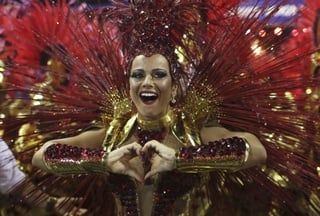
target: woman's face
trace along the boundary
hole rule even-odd
[[[173,83],[172,78],[170,73],[169,64],[167,60],[162,54],[156,54],[149,57],[142,55],[136,56],[133,61],[131,67],[129,85],[130,83],[130,95],[138,111],[139,117],[145,120],[152,120],[157,119],[163,116],[167,113],[169,107],[169,103],[172,97]]]

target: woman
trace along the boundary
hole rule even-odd
[[[153,193],[157,190],[155,184],[158,174],[167,171],[179,170],[179,164],[176,163],[176,155],[179,154],[179,149],[187,144],[176,138],[173,128],[177,123],[170,104],[176,96],[177,88],[170,72],[170,68],[169,63],[165,56],[158,54],[154,54],[150,56],[138,55],[132,62],[129,81],[130,85],[130,96],[137,109],[137,116],[134,123],[129,122],[130,130],[126,139],[115,146],[108,155],[102,154],[98,161],[95,157],[96,166],[101,166],[100,172],[106,174],[109,172],[127,175],[136,179],[139,183],[136,188],[139,194],[138,208],[142,215],[157,215],[152,210]],[[205,171],[217,169],[235,170],[249,167],[260,164],[266,160],[266,153],[264,148],[257,138],[253,135],[248,133],[233,132],[221,127],[217,126],[215,127],[205,127],[200,131],[202,143],[206,143],[224,138],[227,139],[236,136],[247,140],[245,152],[240,157],[242,159],[234,158],[235,151],[231,154],[219,155],[216,159],[211,155],[207,155],[199,160],[199,165],[205,161]],[[59,173],[64,162],[58,159],[74,160],[72,157],[62,157],[62,152],[54,157],[49,156],[50,151],[58,150],[57,143],[63,144],[67,144],[84,148],[91,148],[102,149],[106,133],[106,129],[98,129],[100,130],[89,131],[75,137],[50,141],[43,146],[33,157],[33,164],[45,170]],[[80,157],[72,162],[81,164],[70,165],[67,169],[62,171],[72,173],[77,170],[76,166],[82,165],[80,161],[87,158]],[[197,165],[190,161],[190,167],[184,165],[183,168],[189,171],[198,172],[202,167]],[[139,138],[139,134],[143,129],[145,133],[155,131],[154,135],[149,138]],[[97,171],[89,166],[84,166],[84,173]],[[181,213],[187,213],[189,210],[184,209],[189,205],[185,205]],[[230,145],[239,145],[242,143],[234,143],[230,142]],[[177,163],[185,161],[182,159]],[[221,162],[219,158],[224,158]],[[66,164],[71,164],[69,160]],[[172,210],[177,213],[177,209]],[[126,130],[125,126],[122,130]],[[148,181],[150,176],[151,181]]]

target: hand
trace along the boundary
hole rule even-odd
[[[144,178],[145,180],[159,172],[169,171],[175,169],[176,165],[176,161],[175,150],[169,147],[168,147],[161,143],[155,140],[150,140],[152,141],[147,142],[142,149],[140,154],[146,155],[153,154],[150,156],[151,160],[151,167],[150,171],[146,174]]]
[[[133,144],[126,145],[120,148],[110,152],[108,156],[107,157],[107,166],[110,170],[111,172],[128,175],[136,179],[140,182],[143,182],[143,178],[144,172],[142,166],[138,166],[137,163],[133,163],[131,160],[136,157],[136,159],[142,147],[137,143],[131,143]]]

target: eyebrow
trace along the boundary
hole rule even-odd
[[[156,68],[152,69],[152,72],[157,71],[163,71],[168,72],[168,70],[164,68]],[[131,70],[131,72],[144,72],[146,71],[142,68],[139,68]]]
[[[138,68],[136,69],[130,70],[133,71],[146,71],[144,69]]]

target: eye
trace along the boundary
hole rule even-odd
[[[133,78],[137,79],[141,79],[145,77],[145,74],[143,70],[136,70],[132,72],[130,77]]]
[[[154,78],[158,78],[158,79],[166,77],[168,74],[168,72],[164,70],[154,70],[152,74],[153,79]]]

